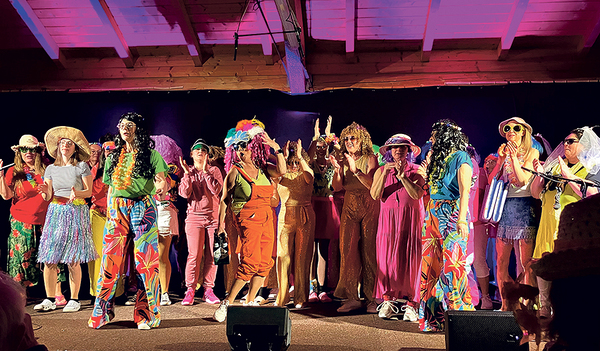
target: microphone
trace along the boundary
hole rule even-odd
[[[11,164],[6,165],[0,168],[0,171],[4,170],[15,165],[15,163],[11,163]]]

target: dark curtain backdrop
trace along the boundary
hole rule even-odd
[[[6,164],[12,162],[14,155],[10,148],[24,134],[32,134],[41,139],[49,128],[61,125],[73,126],[82,130],[89,141],[96,141],[107,132],[117,133],[116,125],[121,114],[130,111],[136,111],[147,118],[152,134],[165,134],[176,140],[186,155],[195,138],[203,137],[209,144],[222,145],[228,129],[234,127],[238,120],[256,116],[265,123],[267,132],[281,144],[286,140],[301,138],[305,146],[310,142],[315,119],[320,118],[323,132],[327,115],[333,115],[333,130],[338,136],[343,127],[354,121],[364,125],[369,131],[375,144],[382,145],[389,136],[401,132],[410,135],[417,144],[421,145],[428,139],[432,123],[441,118],[453,118],[463,129],[483,157],[496,150],[503,140],[497,130],[499,122],[512,116],[520,116],[533,126],[534,133],[541,133],[555,147],[573,128],[600,123],[596,109],[600,95],[600,83],[557,83],[553,84],[514,84],[502,86],[470,87],[439,87],[411,89],[383,90],[346,89],[295,96],[272,90],[234,91],[64,93],[60,92],[13,92],[0,94],[4,137],[0,139],[0,156]],[[6,237],[9,231],[8,221],[9,201],[1,201],[0,207],[0,256],[0,267],[5,268],[6,256]]]

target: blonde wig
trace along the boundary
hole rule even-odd
[[[362,126],[354,122],[352,124],[343,129],[340,136],[341,144],[341,150],[343,154],[348,152],[344,141],[345,137],[352,135],[357,137],[361,144],[361,154],[368,156],[374,154],[373,150],[373,146],[369,132]]]

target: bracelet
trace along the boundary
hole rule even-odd
[[[458,224],[462,223],[466,225],[468,225],[468,222],[465,220],[458,220],[457,223]]]
[[[362,175],[362,172],[359,168],[354,174],[354,176],[358,177],[361,173]]]

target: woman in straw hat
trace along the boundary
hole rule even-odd
[[[93,311],[88,323],[88,327],[99,328],[114,319],[114,297],[116,289],[116,283],[121,271],[121,267],[133,250],[136,269],[144,288],[137,291],[134,315],[134,320],[140,330],[147,330],[160,324],[161,318],[159,303],[160,291],[158,271],[159,267],[157,216],[157,209],[153,194],[165,194],[169,186],[166,181],[167,165],[161,156],[154,148],[154,144],[146,127],[145,119],[137,113],[131,112],[122,115],[117,126],[119,134],[115,139],[116,149],[107,158],[103,181],[109,185],[107,211],[107,222],[105,228],[101,274],[97,286],[97,294]]]
[[[419,297],[419,288],[421,268],[421,232],[423,223],[424,211],[422,198],[424,192],[425,179],[417,173],[418,166],[408,160],[420,154],[420,148],[413,143],[410,137],[404,134],[396,134],[389,138],[379,151],[387,163],[375,172],[373,183],[370,191],[373,199],[381,201],[377,238],[377,255],[378,271],[374,294],[376,298],[385,300],[378,307],[380,318],[390,318],[400,312],[395,301],[407,301],[406,305],[401,306],[405,313],[403,319],[414,323],[418,318],[416,309]]]
[[[13,167],[8,168],[5,176],[4,171],[0,171],[0,195],[6,200],[11,200],[11,206],[9,219],[11,227],[11,232],[8,236],[8,274],[16,281],[25,287],[37,285],[41,273],[37,261],[38,244],[45,218],[48,204],[39,193],[39,185],[43,184],[43,177],[46,166],[43,162],[42,154],[45,149],[44,143],[39,142],[33,135],[23,135],[19,140],[18,144],[11,147],[15,154]],[[4,161],[0,160],[0,169]]]
[[[57,307],[52,297],[56,289],[57,279],[57,263],[67,263],[69,268],[71,299],[64,308],[62,312],[74,312],[80,309],[78,297],[81,281],[81,264],[95,259],[97,255],[93,245],[89,212],[85,199],[91,196],[92,178],[89,167],[86,162],[90,156],[89,144],[82,132],[76,128],[60,126],[48,130],[44,138],[50,155],[55,159],[54,163],[46,168],[43,184],[39,186],[43,198],[47,201],[52,200],[49,206],[40,242],[38,261],[44,263],[44,280],[47,297],[43,302],[35,306],[34,310],[44,311],[53,310]]]
[[[520,117],[513,117],[499,123],[499,133],[508,141],[500,146],[498,150],[499,160],[489,176],[489,181],[500,173],[503,179],[509,182],[507,198],[503,210],[501,218],[498,224],[496,245],[497,259],[497,276],[500,293],[504,292],[503,283],[510,280],[508,269],[511,251],[515,243],[518,244],[519,252],[515,254],[519,257],[521,270],[524,274],[524,283],[531,284],[531,268],[526,268],[533,254],[538,223],[538,219],[534,211],[535,201],[531,194],[529,185],[533,175],[521,167],[532,169],[534,160],[539,159],[539,151],[532,146],[532,127]],[[508,307],[505,302],[504,294],[503,299],[502,310],[506,311]]]

